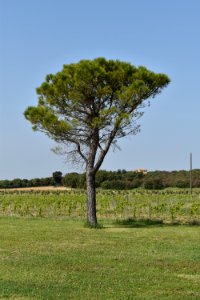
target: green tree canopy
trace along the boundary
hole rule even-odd
[[[53,172],[52,177],[55,185],[61,185],[62,179],[62,172],[58,171],[54,171],[56,172]]]

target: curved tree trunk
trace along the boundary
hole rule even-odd
[[[95,173],[92,169],[92,168],[88,166],[86,172],[86,177],[87,195],[87,221],[90,226],[95,227],[96,227],[97,223],[96,210],[96,197],[95,178]]]

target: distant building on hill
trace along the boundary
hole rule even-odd
[[[140,169],[136,169],[135,172],[144,174],[145,175],[146,175],[148,171],[146,170],[148,169],[138,168]]]

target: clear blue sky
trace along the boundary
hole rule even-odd
[[[145,168],[149,170],[177,170],[189,168],[189,153],[193,152],[193,168],[200,168],[200,100],[199,95],[200,75],[200,0],[100,0],[0,0],[0,180],[5,179],[45,177],[51,176],[52,172],[59,170],[65,173],[73,171],[73,166],[65,163],[61,157],[56,156],[50,149],[56,145],[41,133],[34,133],[29,123],[24,118],[23,113],[27,106],[37,104],[37,97],[34,89],[41,84],[48,73],[54,73],[61,70],[63,64],[77,62],[82,59],[92,59],[98,57],[104,57],[108,59],[117,59],[129,62],[136,66],[143,65],[155,72],[166,73],[172,80],[171,84],[160,95],[153,99],[150,107],[145,109],[145,113],[140,122],[142,131],[138,135],[121,140],[120,145],[122,151],[110,152],[101,168],[110,170]]]

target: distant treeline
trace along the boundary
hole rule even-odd
[[[145,173],[141,172],[121,170],[113,171],[99,170],[96,176],[96,187],[106,189],[120,189],[118,190],[127,189],[132,189],[140,187],[147,189],[161,189],[169,187],[188,188],[190,187],[190,172],[182,170],[180,171],[154,171]],[[62,184],[69,187],[76,188],[85,188],[85,174],[69,173],[64,176],[62,180]],[[196,169],[192,171],[192,187],[200,187],[200,169]]]
[[[54,181],[52,177],[48,177],[50,178],[36,178],[28,180],[29,179],[22,179],[18,178],[11,180],[1,180],[0,183],[0,188],[15,188],[32,187],[46,186],[50,186],[54,185]]]
[[[15,188],[34,187],[49,186],[53,186],[62,185],[62,181],[63,177],[62,176],[62,172],[58,171],[54,171],[56,172],[53,172],[52,177],[43,178],[25,179],[16,178],[12,180],[1,180],[0,183],[0,188]]]
[[[126,189],[132,189],[140,187],[147,189],[163,189],[168,187],[189,188],[190,186],[190,172],[182,170],[180,171],[153,171],[146,174],[142,172],[130,171],[123,170],[113,171],[99,170],[96,176],[96,187],[104,189],[117,189],[121,190]],[[0,188],[9,188],[32,187],[47,186],[58,185],[62,185],[67,187],[76,188],[86,188],[86,178],[85,173],[81,174],[73,172],[74,173],[69,173],[64,176],[63,177],[61,172],[57,171],[53,173],[52,177],[44,178],[27,179],[1,180],[0,183]],[[200,187],[200,169],[194,169],[192,172],[192,187]]]

